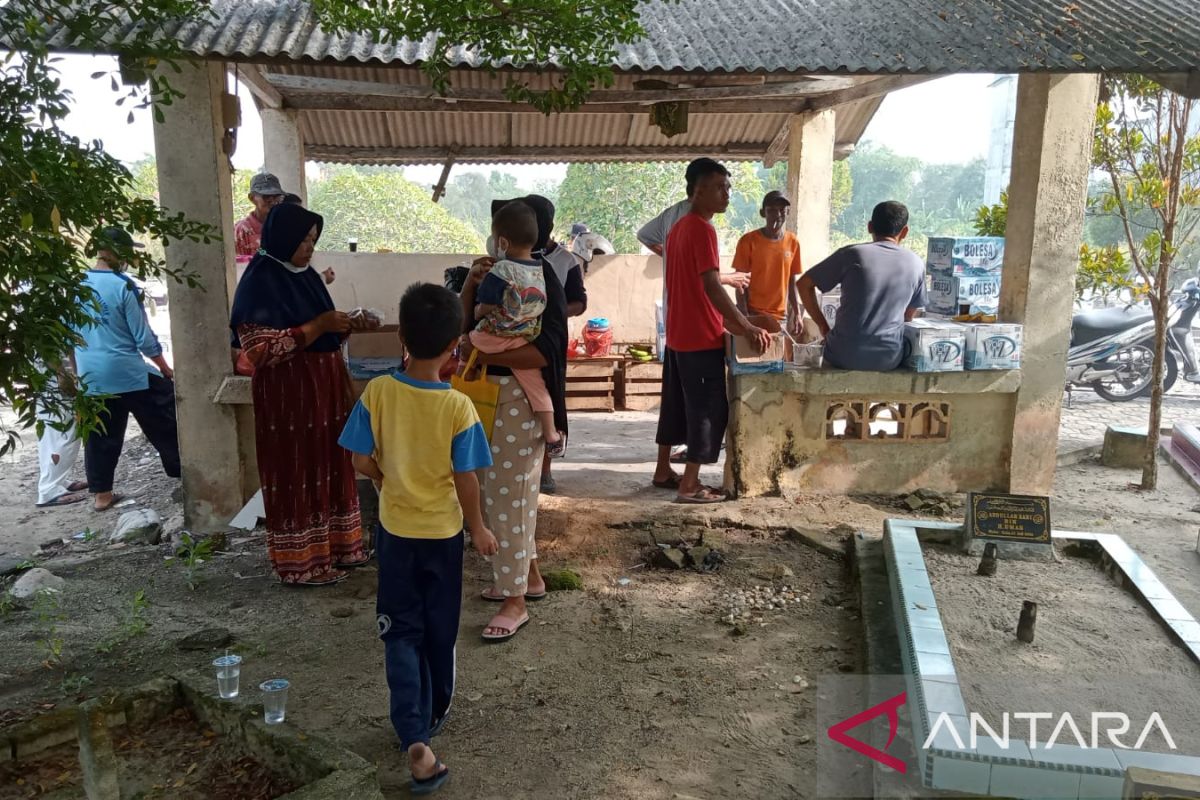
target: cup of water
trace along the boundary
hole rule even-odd
[[[259,685],[263,694],[264,714],[264,723],[269,724],[279,724],[285,720],[287,695],[289,686],[289,680],[278,678],[266,681]]]
[[[237,697],[239,693],[240,666],[242,658],[238,655],[229,654],[217,658],[212,662],[215,667],[219,693],[220,697],[224,699],[232,699]]]

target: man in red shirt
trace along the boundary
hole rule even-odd
[[[718,241],[711,220],[714,214],[726,212],[731,188],[729,171],[715,160],[703,159],[693,163],[697,178],[690,211],[672,227],[667,240],[666,292],[670,300],[666,321],[666,351],[664,360],[662,401],[656,439],[660,454],[653,482],[660,487],[678,481],[676,502],[702,504],[725,501],[725,492],[699,483],[699,466],[717,462],[729,415],[725,373],[724,331],[755,339],[761,353],[770,343],[770,333],[749,323],[720,283]],[[689,446],[684,475],[680,478],[670,471],[669,458],[671,446],[685,443]]]

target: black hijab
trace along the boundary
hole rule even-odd
[[[284,266],[315,225],[319,237],[324,223],[321,216],[298,205],[285,203],[272,208],[263,226],[260,249],[248,266],[236,290],[230,320],[235,348],[240,345],[236,329],[243,324],[257,325],[284,330],[304,324],[335,307],[321,276],[312,267],[296,274]],[[341,338],[335,334],[324,334],[306,346],[306,350],[317,352],[331,352],[340,348]]]
[[[565,398],[566,388],[566,352],[568,340],[567,303],[563,286],[554,269],[543,255],[554,227],[555,207],[549,199],[539,195],[529,195],[518,199],[532,207],[537,218],[538,228],[538,240],[533,249],[535,257],[541,258],[546,287],[547,305],[542,317],[542,331],[531,344],[540,351],[547,364],[542,369],[543,377],[552,400],[556,428],[565,434],[568,429]],[[493,216],[503,206],[511,200],[493,200],[491,209]],[[491,367],[490,371],[495,372],[497,368]]]

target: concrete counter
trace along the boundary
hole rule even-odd
[[[1011,434],[1022,377],[1021,371],[989,371],[941,373],[864,372],[823,369],[789,369],[781,373],[736,376],[732,379],[727,480],[741,497],[807,491],[838,493],[901,493],[923,488],[952,492],[1008,489],[1011,454]]]
[[[902,394],[946,394],[1013,393],[1020,389],[1021,371],[972,371],[933,373],[918,373],[906,370],[882,372],[852,371],[833,369],[786,368],[782,373],[736,376],[745,390],[750,391],[760,387],[769,391],[786,391],[820,395],[897,393]]]

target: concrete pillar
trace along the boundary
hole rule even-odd
[[[806,268],[817,263],[829,254],[829,246],[835,134],[835,109],[826,109],[816,112],[799,114],[793,118],[789,130],[787,192],[793,203],[787,226],[798,236],[803,264]]]
[[[266,171],[274,174],[279,178],[284,189],[299,195],[307,202],[304,148],[295,110],[262,108],[260,114],[263,129],[264,163]]]
[[[1024,324],[1024,344],[1021,387],[1016,395],[1010,455],[1009,484],[1010,492],[1047,495],[1052,491],[1073,301],[1074,280],[1082,234],[1098,87],[1097,75],[1037,75],[1019,77],[1000,310],[1000,320]]]
[[[234,408],[211,401],[224,378],[232,373],[228,324],[231,292],[235,283],[230,165],[221,148],[223,125],[220,98],[225,85],[224,66],[216,62],[184,63],[182,74],[166,71],[167,80],[184,95],[164,110],[165,120],[154,127],[160,201],[166,209],[214,226],[222,239],[208,243],[172,241],[165,252],[169,267],[195,273],[202,287],[193,289],[182,283],[168,281],[172,341],[175,352],[176,394],[185,506],[185,524],[194,531],[222,530],[245,501],[242,494],[243,462]]]

